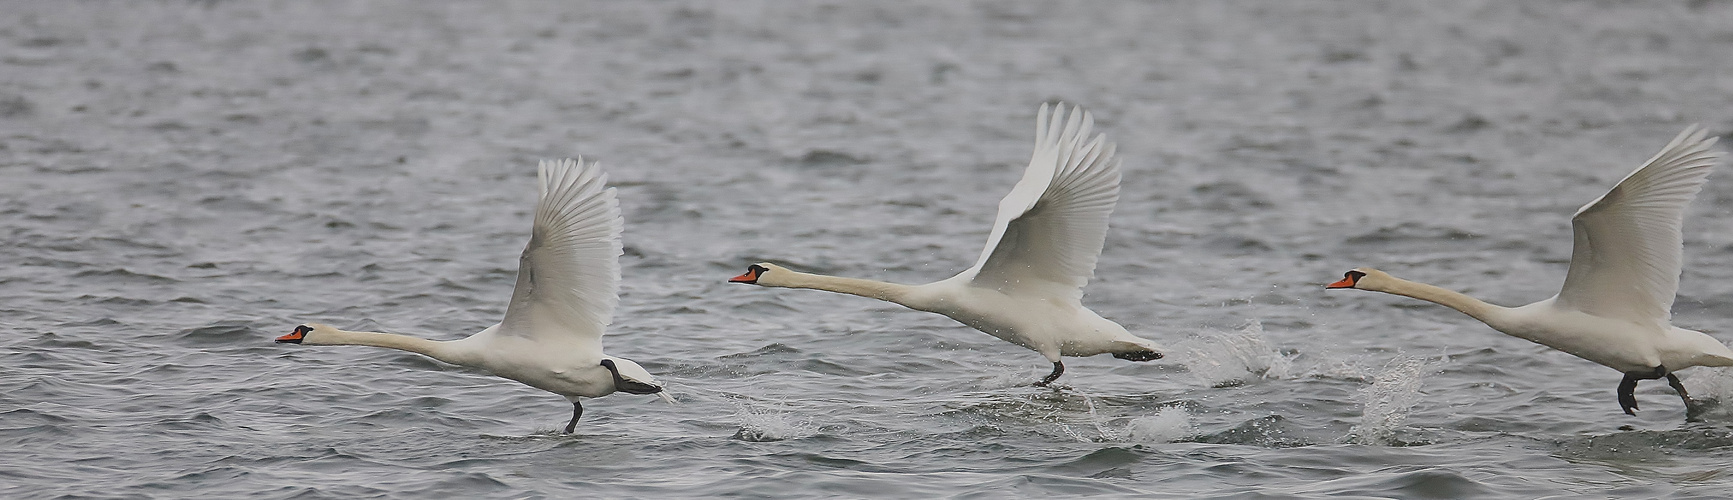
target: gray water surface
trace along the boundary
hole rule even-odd
[[[1320,288],[1361,264],[1515,306],[1556,294],[1570,257],[1570,217],[1691,123],[1733,132],[1733,2],[1539,2],[629,2],[4,2],[0,19],[0,496],[8,498],[486,498],[865,497],[1476,498],[1726,496],[1733,479],[1733,410],[1691,424],[1663,382],[1640,385],[1638,417],[1622,415],[1613,396],[1619,373],[1494,331],[1454,311],[1400,297]],[[998,205],[1028,162],[1036,106],[1057,100],[1089,107],[1124,159],[1124,188],[1086,305],[1172,350],[1161,362],[1074,358],[1059,390],[1027,387],[1050,368],[1040,356],[937,316],[856,297],[725,284],[748,264],[766,259],[808,271],[909,283],[941,280],[971,265]],[[623,294],[606,347],[666,379],[681,404],[626,393],[590,401],[577,435],[558,435],[570,406],[549,393],[398,351],[272,344],[301,321],[456,340],[500,320],[530,224],[537,160],[581,155],[602,161],[618,190],[626,221]],[[1718,172],[1690,211],[1676,324],[1733,339],[1733,174]],[[1733,374],[1696,367],[1685,382],[1699,397],[1733,398]]]

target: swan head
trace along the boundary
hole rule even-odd
[[[314,345],[322,344],[320,339],[333,334],[339,330],[327,325],[312,323],[297,326],[292,332],[275,339],[277,343],[307,344]]]
[[[1386,273],[1369,267],[1360,267],[1346,272],[1343,279],[1326,285],[1326,289],[1353,288],[1367,290],[1381,290],[1378,285],[1394,278]]]
[[[749,265],[746,272],[741,275],[728,279],[731,283],[752,284],[764,286],[778,286],[779,279],[791,272],[780,266],[766,262]]]

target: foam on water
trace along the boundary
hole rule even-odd
[[[801,415],[787,409],[785,405],[774,405],[760,402],[738,401],[734,417],[739,427],[734,437],[745,441],[756,442],[769,442],[810,437],[818,433],[818,429],[809,416]]]
[[[1178,406],[1163,407],[1156,415],[1135,417],[1127,423],[1123,435],[1123,441],[1138,443],[1167,443],[1180,441],[1198,434],[1192,422],[1192,416],[1186,408]]]

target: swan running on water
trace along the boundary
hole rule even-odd
[[[435,341],[388,333],[346,331],[315,323],[299,326],[275,342],[311,345],[363,345],[411,351],[448,363],[483,369],[493,374],[566,397],[573,405],[573,414],[564,431],[571,434],[583,412],[579,397],[601,397],[618,391],[634,394],[657,394],[669,402],[673,402],[653,376],[633,361],[604,354],[601,339],[618,301],[622,222],[614,188],[606,187],[606,176],[595,162],[585,164],[582,160],[543,161],[539,167],[540,192],[530,240],[522,254],[516,284],[503,321],[461,340]]]
[[[1541,344],[1625,373],[1616,395],[1625,413],[1633,415],[1638,408],[1633,392],[1638,381],[1664,377],[1685,403],[1688,417],[1698,408],[1673,371],[1695,366],[1733,366],[1733,351],[1707,334],[1671,326],[1670,314],[1682,269],[1682,220],[1686,207],[1699,191],[1719,156],[1709,149],[1717,140],[1693,125],[1682,132],[1660,152],[1613,187],[1609,192],[1579,209],[1573,218],[1574,248],[1563,288],[1556,296],[1521,307],[1503,308],[1447,289],[1400,279],[1372,268],[1356,268],[1326,288],[1352,288],[1396,294],[1436,303],[1463,312],[1503,333]]]
[[[1003,340],[1036,351],[1053,364],[1052,372],[1034,385],[1046,386],[1065,373],[1061,356],[1080,357],[1107,354],[1133,361],[1148,361],[1163,358],[1160,345],[1132,335],[1124,328],[1081,305],[1082,288],[1092,276],[1107,233],[1108,219],[1118,199],[1121,175],[1113,144],[1103,134],[1090,138],[1093,116],[1077,107],[1068,114],[1062,103],[1050,114],[1045,103],[1038,111],[1035,152],[1022,178],[1000,203],[998,214],[984,250],[974,266],[949,279],[922,285],[907,285],[796,272],[770,263],[754,264],[730,282],[775,287],[815,289],[885,300],[918,310],[941,314]]]

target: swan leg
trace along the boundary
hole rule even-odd
[[[1630,415],[1635,415],[1635,410],[1639,409],[1634,396],[1634,390],[1639,380],[1652,380],[1668,376],[1672,380],[1677,380],[1662,366],[1658,366],[1651,372],[1634,371],[1625,373],[1624,377],[1618,387],[1618,400],[1624,412]],[[1682,388],[1682,386],[1675,386],[1675,388]]]
[[[564,430],[564,434],[570,434],[575,431],[575,427],[579,420],[583,412],[583,409],[580,402],[574,400],[573,402],[574,410],[572,418]]]
[[[1681,381],[1673,373],[1668,373],[1666,377],[1670,386],[1679,394],[1685,405],[1687,412],[1687,420],[1690,421],[1695,419],[1701,412],[1696,401],[1689,396]]]
[[[1060,377],[1065,372],[1064,365],[1059,361],[1053,361],[1053,371],[1040,381],[1032,385],[1040,387],[1045,387]]]

